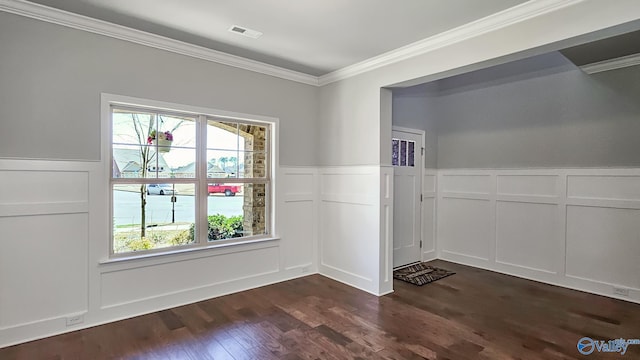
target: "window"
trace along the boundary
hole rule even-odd
[[[244,120],[193,113],[185,113],[113,104],[110,108],[111,152],[111,169],[110,173],[112,220],[111,253],[115,256],[137,252],[159,252],[178,248],[201,247],[241,240],[264,238],[270,232],[271,187],[271,136],[272,122]]]
[[[392,141],[392,166],[407,166],[411,167],[415,166],[415,141],[394,138]]]

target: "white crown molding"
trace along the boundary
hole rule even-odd
[[[474,37],[520,22],[582,2],[584,0],[531,0],[524,3],[452,29],[374,57],[321,76],[319,78],[319,85],[321,86],[347,78],[420,55]]]
[[[141,31],[88,17],[56,9],[22,0],[0,0],[0,11],[11,13],[59,25],[110,37],[135,43],[196,58],[276,77],[301,83],[318,86],[318,77],[263,63],[180,41]]]
[[[581,70],[588,74],[593,74],[601,72],[624,68],[634,66],[640,65],[640,53],[635,54],[613,59],[606,60],[594,63],[581,66],[580,67]]]
[[[310,85],[321,86],[401,61],[495,30],[584,1],[585,0],[531,0],[519,5],[436,35],[318,77],[206,48],[84,16],[72,13],[23,0],[0,0],[0,11],[11,13],[80,30],[131,42],[204,60]]]

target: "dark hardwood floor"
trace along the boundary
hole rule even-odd
[[[455,275],[421,287],[395,281],[395,293],[382,297],[374,296],[318,275],[298,279],[130,319],[2,349],[0,359],[307,359],[602,359],[640,359],[640,345],[631,345],[625,355],[594,353],[586,357],[577,352],[577,341],[585,336],[603,340],[622,338],[640,338],[640,305],[629,303],[436,260],[434,265],[455,271]]]

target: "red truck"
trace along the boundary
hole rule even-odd
[[[234,196],[237,194],[236,193],[240,192],[241,186],[232,185],[218,184],[209,184],[208,187],[208,192],[209,194],[220,193],[224,193],[226,197],[227,196]]]

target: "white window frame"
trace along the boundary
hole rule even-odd
[[[161,255],[253,243],[278,239],[278,234],[276,210],[277,199],[276,194],[276,176],[279,165],[278,161],[279,119],[274,117],[225,111],[223,110],[172,103],[113,94],[101,93],[101,127],[102,137],[101,158],[104,166],[105,182],[108,186],[108,234],[109,259],[116,260],[124,260],[132,258],[144,258]],[[112,107],[129,108],[171,113],[192,116],[196,119],[196,126],[201,127],[196,133],[197,138],[196,151],[196,175],[195,179],[168,178],[167,181],[174,183],[195,183],[198,194],[194,202],[196,234],[197,238],[194,244],[122,253],[114,253],[113,234],[112,162]],[[269,127],[269,137],[266,145],[268,152],[270,165],[266,170],[268,196],[265,211],[266,234],[212,241],[207,241],[207,202],[202,200],[208,197],[207,184],[217,182],[221,178],[208,178],[206,170],[201,171],[201,154],[206,152],[206,133],[207,120],[249,123]],[[250,183],[243,179],[225,178],[224,183]],[[131,179],[131,181],[141,180],[157,183],[157,179]]]

